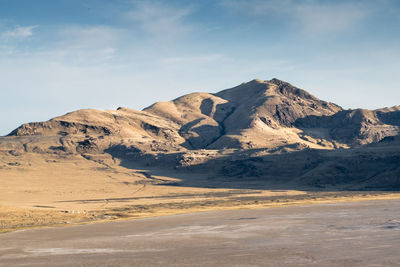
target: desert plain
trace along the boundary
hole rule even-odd
[[[295,266],[398,266],[399,224],[398,212],[400,197],[400,106],[374,110],[358,109],[344,109],[335,104],[321,100],[301,89],[279,79],[263,80],[256,79],[216,93],[192,93],[167,102],[158,102],[140,111],[122,107],[112,110],[85,109],[74,111],[47,121],[24,124],[0,139],[0,265],[73,266],[77,264],[102,266],[117,265],[163,266],[167,265],[222,266],[274,266],[278,265]]]
[[[181,266],[399,266],[400,258],[398,252],[400,223],[399,216],[399,200],[371,201],[308,205],[262,209],[249,209],[201,212],[124,221],[66,227],[46,228],[0,234],[0,266]]]
[[[279,186],[267,185],[261,182],[248,184],[234,179],[230,181],[224,180],[220,182],[220,188],[215,181],[210,189],[210,178],[205,175],[169,172],[150,168],[133,170],[120,166],[106,167],[102,164],[90,161],[80,156],[71,157],[60,162],[32,153],[19,158],[19,166],[10,166],[1,170],[2,182],[0,189],[0,232],[36,227],[51,226],[58,226],[125,219],[130,219],[200,211],[229,209],[260,208],[317,203],[330,203],[379,199],[400,199],[400,194],[396,192],[384,191],[323,191],[310,188],[297,189],[283,188]],[[190,184],[192,180],[197,186],[178,185],[183,181]]]
[[[158,102],[141,111],[121,107],[115,110],[104,111],[91,109],[74,111],[47,121],[23,124],[8,135],[0,138],[0,232],[36,227],[78,224],[212,210],[275,207],[280,206],[399,198],[400,178],[400,106],[375,110],[346,110],[335,104],[318,99],[307,92],[281,80],[275,79],[265,81],[256,79],[216,93],[192,93],[167,102]]]

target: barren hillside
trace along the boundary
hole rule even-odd
[[[185,174],[189,172],[214,178],[208,181],[210,186],[218,187],[219,182],[227,178],[235,182],[246,180],[266,185],[279,184],[293,187],[297,186],[355,188],[400,188],[399,149],[400,119],[400,107],[396,107],[373,110],[358,109],[346,110],[335,104],[320,100],[307,92],[283,81],[274,79],[267,81],[255,80],[215,93],[192,93],[168,102],[158,102],[141,111],[124,108],[103,111],[90,109],[75,111],[48,121],[24,124],[5,137],[0,137],[1,170],[23,168],[19,160],[28,155],[41,155],[61,162],[65,159],[79,157],[114,168],[120,166],[134,170],[147,166]],[[199,185],[188,179],[180,182],[194,187]],[[232,184],[227,187],[238,187]]]

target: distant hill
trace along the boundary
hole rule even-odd
[[[158,102],[140,111],[124,108],[104,111],[89,109],[75,111],[45,122],[35,122],[22,125],[7,136],[0,138],[0,152],[16,156],[26,153],[40,153],[51,154],[56,157],[80,154],[89,159],[94,155],[107,154],[131,164],[151,164],[177,170],[216,174],[229,177],[264,179],[267,183],[277,182],[320,187],[329,186],[341,186],[345,188],[400,188],[400,141],[400,106],[371,110],[360,109],[346,110],[335,104],[321,100],[305,91],[278,79],[266,80],[255,80],[215,93],[192,93],[167,102]]]

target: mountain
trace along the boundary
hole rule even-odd
[[[321,100],[305,91],[286,82],[275,79],[265,81],[257,79],[217,93],[192,93],[167,102],[158,102],[140,111],[124,108],[104,111],[89,109],[75,111],[45,122],[35,122],[22,125],[7,136],[0,138],[0,152],[15,157],[28,153],[34,153],[65,157],[69,155],[80,155],[90,160],[102,155],[109,155],[125,166],[144,164],[183,171],[218,174],[222,177],[244,177],[264,180],[269,183],[276,182],[312,186],[343,186],[349,188],[400,188],[399,150],[400,120],[400,106],[375,110],[346,110],[335,104]]]
[[[343,110],[331,116],[312,116],[299,120],[296,124],[296,126],[305,130],[314,129],[319,128],[329,132],[331,138],[338,141],[349,144],[351,146],[355,146],[378,142],[388,136],[395,136],[399,134],[400,118],[400,111],[395,108],[391,109],[371,111],[371,110],[360,109],[352,110]]]

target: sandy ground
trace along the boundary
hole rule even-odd
[[[400,255],[398,251],[400,243],[400,200],[387,200],[385,201],[371,201],[264,209],[205,212],[117,222],[102,223],[64,228],[53,228],[19,231],[0,235],[0,266],[198,266],[400,266]]]
[[[271,207],[312,203],[335,202],[357,200],[400,198],[400,194],[388,192],[321,192],[276,188],[253,189],[262,187],[256,184],[251,188],[242,189],[250,183],[246,181],[239,181],[215,184],[213,188],[209,188],[210,180],[207,176],[185,174],[184,180],[196,185],[191,187],[172,184],[183,179],[172,172],[166,172],[158,173],[153,170],[125,168],[116,164],[101,163],[86,159],[80,156],[71,156],[64,158],[58,158],[53,155],[27,153],[18,157],[18,162],[10,162],[10,156],[0,158],[4,165],[0,170],[0,232],[4,232],[27,228],[60,225],[66,225],[123,219],[136,218],[210,210]]]

